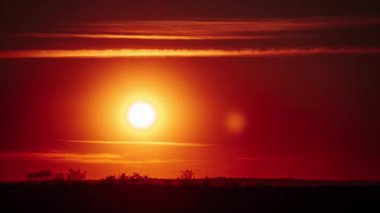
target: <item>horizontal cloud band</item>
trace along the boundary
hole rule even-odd
[[[295,56],[310,55],[333,54],[380,54],[380,48],[332,48],[321,47],[317,48],[302,49],[300,48],[276,49],[248,49],[234,50],[212,49],[99,49],[61,50],[22,50],[0,51],[0,58],[122,58],[145,57],[244,57],[267,56]]]
[[[124,154],[98,153],[78,153],[56,152],[0,152],[0,160],[5,161],[10,161],[14,160],[21,161],[45,161],[59,163],[72,163],[95,164],[123,164],[134,165],[149,164],[172,163],[195,162],[199,160],[183,159],[132,159],[128,158],[128,155]]]
[[[175,146],[194,147],[198,147],[211,146],[211,144],[191,143],[172,142],[162,141],[110,141],[92,140],[63,140],[64,142],[75,143],[81,143],[100,144],[110,144],[129,145],[150,145],[169,146]]]

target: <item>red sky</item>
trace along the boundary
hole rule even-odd
[[[193,169],[197,177],[207,176],[330,179],[344,180],[359,179],[380,180],[379,89],[380,18],[374,1],[331,2],[305,3],[301,1],[260,3],[252,1],[220,1],[176,3],[172,1],[81,1],[72,4],[68,1],[36,1],[32,4],[19,1],[2,1],[0,14],[0,132],[0,180],[22,180],[27,172],[47,168],[57,172],[73,168],[86,170],[89,178],[98,178],[111,174],[138,172],[156,177],[177,177],[181,169]],[[124,117],[128,104],[136,99],[145,99],[157,106],[159,120],[156,129],[140,132],[130,128]]]

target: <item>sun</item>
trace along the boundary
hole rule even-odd
[[[152,104],[142,101],[138,101],[140,102],[134,102],[129,108],[127,113],[127,117],[128,123],[132,126],[137,129],[146,129],[150,127],[155,123],[156,119],[156,111]]]

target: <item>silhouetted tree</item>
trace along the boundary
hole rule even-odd
[[[66,179],[69,181],[77,181],[84,180],[86,176],[86,172],[85,171],[81,172],[80,168],[79,170],[69,169],[67,173],[66,174]]]
[[[191,181],[194,177],[194,172],[191,170],[181,170],[181,173],[179,177],[180,181],[180,184],[184,186],[186,186],[190,185]]]
[[[134,183],[142,180],[144,178],[138,173],[134,172],[135,173],[131,173],[133,174],[128,178]]]
[[[194,178],[194,172],[191,170],[181,170],[181,173],[179,178],[182,180],[190,180]]]
[[[122,182],[125,182],[127,179],[127,175],[124,173],[123,173],[119,176],[118,180]]]

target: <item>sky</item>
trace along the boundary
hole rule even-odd
[[[0,3],[0,165],[0,180],[23,180],[28,172],[44,169],[62,172],[70,168],[87,170],[87,178],[96,179],[109,175],[137,172],[154,177],[177,178],[181,170],[189,169],[194,171],[196,177],[238,177],[355,180],[380,180],[380,75],[378,69],[380,65],[380,22],[379,3],[371,0],[353,1],[232,1],[228,0],[216,1],[120,1],[86,0],[70,1],[15,1],[5,0]],[[128,107],[137,101],[146,101],[153,105],[157,113],[157,119],[152,127],[144,130],[132,128],[126,117]]]

